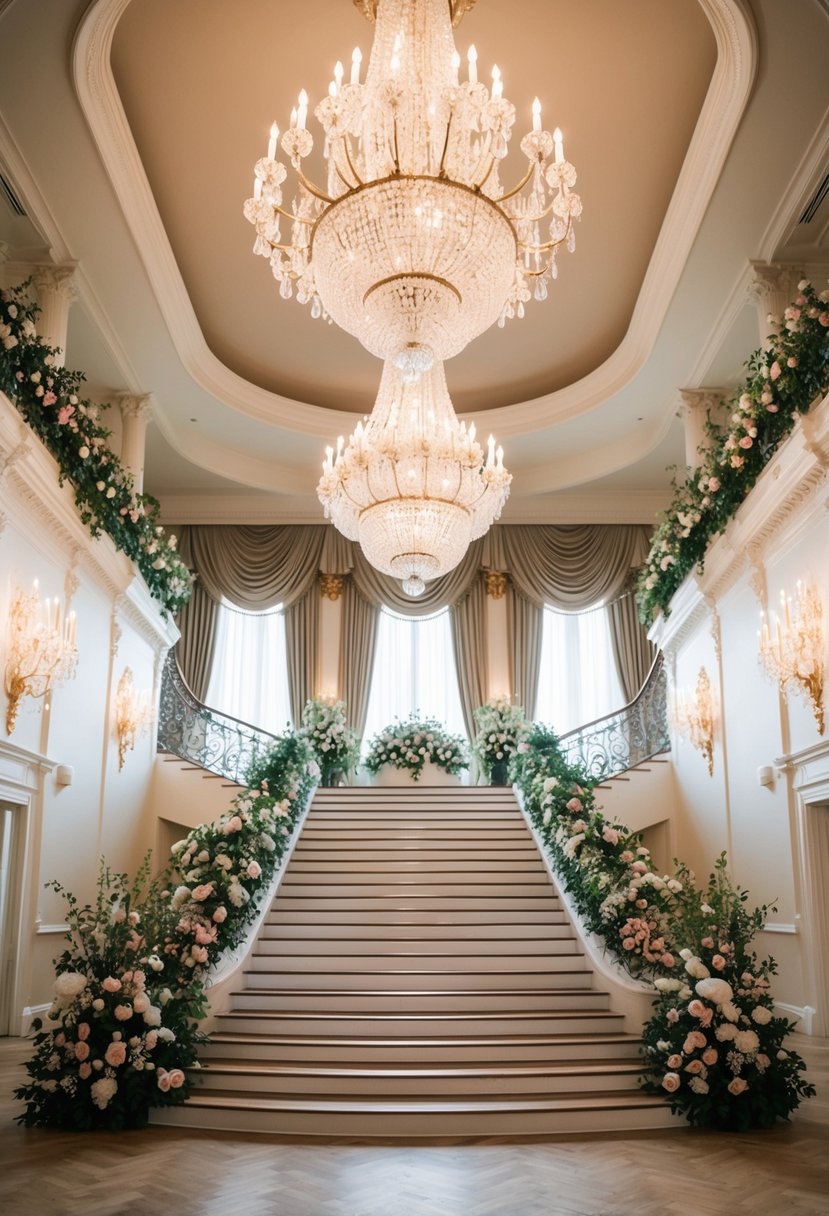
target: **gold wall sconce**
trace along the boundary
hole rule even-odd
[[[134,685],[133,674],[130,667],[126,667],[120,678],[117,686],[114,711],[115,725],[115,733],[118,743],[118,765],[119,771],[123,768],[127,751],[133,749],[138,738],[146,734],[152,725],[154,716],[149,693],[137,691]]]
[[[701,666],[693,696],[679,689],[675,695],[673,718],[676,729],[697,750],[701,752],[707,763],[709,776],[713,776],[713,748],[715,728],[715,714],[709,677],[704,667]]]
[[[65,614],[58,599],[40,601],[38,583],[35,579],[31,593],[27,594],[16,587],[11,603],[7,627],[7,657],[5,666],[4,687],[8,700],[6,716],[6,733],[12,735],[23,696],[42,698],[56,685],[73,677],[77,669],[76,618],[74,612]]]
[[[824,733],[824,653],[822,604],[815,587],[798,582],[794,599],[782,591],[780,610],[771,624],[763,614],[761,631],[758,635],[760,665],[764,672],[777,683],[784,694],[799,693],[811,707],[815,717],[819,735]]]

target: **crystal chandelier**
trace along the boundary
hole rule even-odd
[[[503,464],[503,453],[490,436],[486,459],[475,437],[475,427],[457,421],[446,384],[442,363],[436,363],[415,382],[393,362],[385,362],[380,387],[371,417],[359,425],[345,448],[341,436],[336,453],[329,446],[318,491],[327,513],[346,537],[359,542],[369,562],[384,573],[401,579],[408,595],[421,595],[425,582],[456,567],[471,541],[485,533],[499,513],[511,479]]]
[[[17,587],[9,608],[4,686],[8,700],[6,716],[6,733],[10,736],[15,727],[21,699],[25,696],[43,699],[54,686],[75,676],[78,659],[75,612],[71,612],[64,617],[58,599],[40,601],[38,583],[36,579],[29,595]]]
[[[574,249],[573,221],[582,213],[574,167],[564,159],[562,132],[543,130],[539,99],[532,104],[532,128],[520,142],[528,168],[510,189],[501,185],[500,172],[517,115],[504,94],[499,68],[493,66],[491,88],[478,81],[476,48],[469,47],[467,79],[461,82],[452,27],[475,0],[354,0],[376,26],[365,82],[360,82],[362,55],[355,49],[348,83],[338,62],[327,95],[313,111],[324,132],[325,186],[312,182],[302,169],[315,141],[306,126],[309,102],[303,89],[282,139],[274,123],[266,156],[256,162],[254,192],[243,211],[257,231],[254,252],[268,258],[282,296],[311,304],[311,315],[335,322],[387,365],[372,420],[327,458],[318,492],[337,528],[372,551],[414,588],[456,565],[472,536],[480,535],[499,514],[511,480],[489,444],[488,460],[469,433],[458,426],[439,365],[493,325],[522,314],[528,300],[545,298],[560,246]],[[367,496],[366,487],[393,448],[401,459],[425,460],[429,445],[440,451],[437,474],[426,468],[413,476],[423,493],[390,492],[384,477],[380,494]],[[413,398],[404,386],[435,370],[415,412],[420,420],[399,437],[384,433],[405,416],[411,423]],[[299,188],[290,205],[284,205],[283,188],[289,169],[275,157],[278,141],[296,173]],[[392,534],[431,549],[391,553]],[[448,482],[459,487],[444,501],[434,487]],[[348,482],[357,469],[364,470],[352,495]],[[448,523],[466,512],[463,528]],[[402,524],[420,514],[419,524]]]

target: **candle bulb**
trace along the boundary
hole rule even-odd
[[[532,103],[532,117],[533,131],[537,132],[541,131],[541,104],[539,99],[537,96]]]
[[[304,129],[306,124],[308,104],[308,95],[304,89],[300,91],[298,99],[297,125],[299,129]]]
[[[454,51],[452,58],[453,84],[457,86],[459,78],[459,69],[461,60],[460,55],[457,51]]]
[[[560,164],[564,162],[563,137],[560,128],[556,127],[554,131],[555,159],[555,163]]]
[[[270,128],[267,157],[272,160],[275,158],[277,142],[279,130],[275,121]]]
[[[329,81],[328,92],[329,97],[334,98],[337,96],[337,85],[335,80]]]
[[[254,181],[253,196],[255,200],[259,200],[261,196],[262,190],[262,181],[260,178],[256,177]]]
[[[296,128],[297,124],[297,110],[294,106],[291,111],[290,122],[290,126],[292,130]]]
[[[352,53],[352,61],[350,83],[354,85],[360,84],[360,70],[362,59],[362,54],[359,48],[355,47]]]
[[[334,80],[335,78],[337,93],[341,89],[344,71],[342,63],[338,60],[335,65],[334,72]]]
[[[500,71],[497,65],[494,65],[492,69],[492,84],[491,95],[493,100],[501,98],[503,91],[503,84]]]
[[[473,43],[469,48],[467,56],[468,64],[468,79],[470,84],[476,84],[478,79],[477,74],[477,51]]]

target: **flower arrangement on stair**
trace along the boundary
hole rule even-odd
[[[492,698],[473,712],[477,731],[471,748],[481,770],[491,785],[507,785],[509,780],[509,763],[519,744],[529,731],[530,725],[526,720],[523,707],[513,705],[507,696]]]
[[[580,767],[568,763],[554,733],[536,724],[519,744],[510,766],[527,814],[585,927],[603,939],[605,949],[622,968],[651,985],[656,995],[654,1013],[644,1029],[647,1063],[642,1087],[669,1095],[672,1108],[696,1124],[723,1129],[768,1126],[790,1114],[815,1089],[805,1079],[803,1058],[782,1046],[793,1024],[774,1013],[769,977],[776,971],[773,959],[758,960],[750,946],[771,908],[745,909],[746,893],[732,887],[722,855],[706,891],[698,890],[690,870],[677,863],[673,874],[659,874],[640,836],[606,817],[595,803],[594,784]]]
[[[303,710],[301,728],[299,734],[306,739],[313,751],[320,769],[320,785],[333,786],[339,778],[344,777],[352,770],[358,759],[360,740],[354,731],[349,728],[347,720],[347,708],[344,701],[325,697],[315,697],[307,701]]]
[[[173,846],[170,865],[160,879],[148,884],[149,858],[132,881],[102,865],[95,906],[83,906],[58,883],[50,884],[68,900],[69,947],[56,962],[55,1000],[43,1021],[35,1019],[35,1052],[26,1067],[30,1080],[14,1092],[27,1105],[17,1120],[27,1125],[69,1129],[132,1128],[146,1125],[151,1107],[184,1102],[190,1089],[198,1044],[204,1040],[196,1025],[206,1012],[205,979],[222,954],[242,943],[320,773],[307,742],[292,734],[277,741],[269,754],[271,777],[235,796],[228,811],[214,823],[200,825]]]
[[[371,742],[363,767],[374,776],[386,765],[409,772],[412,781],[419,781],[427,761],[452,776],[457,776],[470,765],[466,743],[458,736],[450,735],[436,719],[420,718],[414,714],[405,720],[397,720],[378,733]]]
[[[818,294],[811,283],[804,279],[798,285],[798,294],[781,318],[774,318],[779,329],[767,350],[757,350],[746,364],[748,375],[725,409],[728,420],[723,427],[708,425],[710,444],[704,452],[700,467],[687,470],[682,485],[674,481],[674,499],[656,529],[649,554],[638,580],[637,597],[641,619],[646,625],[660,612],[667,615],[672,597],[690,570],[703,563],[708,546],[716,535],[722,533],[778,447],[792,430],[796,422],[829,387],[829,289]]]
[[[27,297],[27,284],[0,292],[0,390],[8,396],[19,413],[57,462],[61,482],[71,482],[80,516],[94,538],[106,531],[115,545],[136,563],[151,593],[170,614],[177,613],[190,597],[193,577],[176,550],[176,537],[165,532],[158,522],[159,504],[151,495],[136,494],[130,474],[106,443],[110,433],[100,422],[100,411],[108,406],[99,406],[79,396],[84,374],[56,365],[57,351],[42,342],[35,331],[40,308]]]

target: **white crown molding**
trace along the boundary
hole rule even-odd
[[[504,437],[535,431],[594,409],[626,386],[642,368],[655,342],[742,117],[754,79],[758,59],[755,27],[745,0],[699,0],[716,38],[717,60],[706,98],[644,279],[630,325],[622,343],[606,362],[580,382],[543,397],[488,412],[488,418]],[[267,423],[318,437],[338,433],[356,417],[272,394],[243,379],[220,362],[206,344],[170,246],[118,94],[111,67],[110,54],[115,28],[131,0],[94,0],[77,29],[72,55],[73,72],[80,103],[142,258],[172,340],[186,370],[200,387],[232,408]]]
[[[705,554],[703,573],[691,573],[682,583],[671,600],[669,617],[657,617],[648,636],[665,652],[674,652],[716,609],[716,605],[744,573],[748,573],[755,593],[759,593],[758,583],[764,580],[764,565],[771,555],[789,547],[809,521],[829,511],[829,399],[827,395],[808,415],[799,419],[793,431],[779,448],[726,528],[711,544]]]

